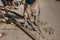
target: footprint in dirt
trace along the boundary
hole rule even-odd
[[[44,29],[45,33],[49,33],[47,34],[52,35],[54,33],[54,29],[51,27],[49,27],[45,28],[44,26],[43,31]]]
[[[48,24],[47,22],[40,21],[40,25],[43,25],[44,26]]]

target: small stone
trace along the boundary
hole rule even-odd
[[[12,26],[14,23],[11,22]]]
[[[2,33],[0,33],[0,37],[2,37]]]
[[[1,20],[4,22],[6,22],[6,20],[4,19]]]
[[[5,17],[6,20],[9,20],[7,19],[9,18]]]

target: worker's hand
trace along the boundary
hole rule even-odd
[[[23,0],[20,2],[24,5],[25,4],[24,0]]]
[[[27,12],[30,10],[27,8],[26,11]]]
[[[26,8],[26,11],[30,11],[33,7],[33,6],[28,5],[30,6]]]
[[[26,8],[26,12],[30,11],[30,8]]]

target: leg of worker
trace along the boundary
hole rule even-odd
[[[27,12],[25,11],[28,6],[28,4],[26,2],[24,5],[24,14],[23,12],[24,18],[24,26],[28,25],[27,20],[27,16],[28,18]]]
[[[12,4],[15,10],[16,9],[17,9],[15,5],[14,0],[12,0]]]
[[[28,4],[26,2],[24,5],[24,22],[27,22],[27,16],[28,16],[26,11],[25,11],[28,6]]]
[[[1,0],[4,6],[4,9],[7,9],[7,1],[5,0]]]
[[[6,10],[7,10],[7,4],[8,6],[7,1],[8,0],[1,0],[4,6],[4,7],[6,14],[8,14]]]
[[[34,21],[34,23],[37,27],[37,16],[38,12],[37,8],[38,8],[36,3],[36,6],[32,9],[33,13]]]

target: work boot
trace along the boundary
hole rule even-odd
[[[27,22],[23,24],[24,26],[25,27],[31,29],[31,27]]]
[[[29,24],[26,22],[23,24],[24,26],[25,27]]]
[[[34,22],[33,23],[36,27],[37,25],[38,27],[37,22]]]

